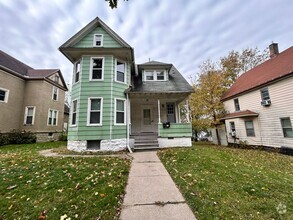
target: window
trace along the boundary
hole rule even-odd
[[[59,77],[60,76],[56,75],[54,77],[54,82],[58,83],[59,81]]]
[[[116,61],[116,81],[125,83],[125,63],[118,61]]]
[[[237,98],[238,99],[234,99],[234,101],[235,111],[239,111],[240,110],[239,99]]]
[[[88,125],[101,125],[102,123],[102,119],[101,121],[102,115],[102,111],[101,113],[102,105],[102,98],[89,98],[88,105]]]
[[[34,123],[35,107],[29,106],[30,107],[26,107],[25,110],[25,115],[24,124],[27,125],[33,125]]]
[[[269,100],[270,100],[270,98],[268,88],[264,88],[260,90],[261,94],[261,97],[262,101]]]
[[[78,61],[75,63],[74,70],[74,83],[75,83],[79,82],[80,70],[80,61]]]
[[[230,132],[236,132],[235,125],[235,123],[234,122],[230,122]]]
[[[103,35],[101,34],[96,34],[95,33],[94,38],[93,46],[98,47],[102,47],[103,45]]]
[[[0,102],[5,102],[6,104],[8,100],[9,90],[8,90],[1,88],[0,89]]]
[[[77,100],[74,100],[72,103],[72,114],[71,121],[71,125],[76,125],[77,111]]]
[[[249,121],[245,121],[245,125],[246,131],[247,136],[250,137],[255,136],[254,126],[253,125],[253,121],[251,120],[247,120]]]
[[[166,71],[164,70],[145,70],[144,73],[144,80],[147,81],[166,81]]]
[[[58,98],[58,88],[54,86],[53,89],[53,100],[56,100],[57,102]]]
[[[90,80],[103,80],[103,58],[92,58],[91,61],[91,71],[90,78],[91,76]]]
[[[52,125],[55,126],[57,125],[58,117],[58,112],[57,110],[49,109],[48,118],[48,125]]]
[[[115,124],[125,124],[125,100],[120,99],[116,99],[115,104]]]
[[[283,133],[284,137],[293,137],[292,125],[289,117],[285,117],[287,118],[283,118],[279,119],[281,120],[282,130],[283,128]]]

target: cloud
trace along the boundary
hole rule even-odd
[[[30,0],[24,1],[20,0],[0,1],[0,18],[1,22],[0,31],[0,38],[1,42],[0,49],[35,68],[60,68],[65,77],[66,81],[71,82],[72,65],[58,50],[57,48],[92,20],[98,16],[119,35],[135,49],[136,63],[143,63],[151,59],[174,64],[186,78],[198,72],[198,66],[207,59],[217,60],[232,50],[241,50],[248,47],[258,47],[262,50],[270,44],[272,40],[279,43],[281,51],[292,46],[293,27],[293,19],[289,19],[293,10],[293,6],[290,0],[277,1],[271,0],[248,1],[236,0],[217,1],[213,0],[176,0],[172,1],[166,0],[153,0],[143,1],[139,0],[119,1],[118,8],[112,10],[104,0],[93,1],[89,0],[78,1],[64,0],[53,0],[49,1],[37,0]]]

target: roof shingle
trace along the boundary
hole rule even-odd
[[[248,71],[241,75],[238,79],[227,92],[223,95],[222,100],[224,101],[234,97],[239,94],[253,89],[273,81],[289,75],[289,74],[293,74],[293,47],[291,47],[274,57],[268,60]]]

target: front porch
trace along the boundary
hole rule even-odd
[[[129,107],[129,133],[130,137],[129,142],[129,146],[134,149],[154,149],[166,147],[185,146],[191,146],[192,127],[190,121],[188,103],[188,94],[173,93],[175,94],[131,94],[128,99]]]

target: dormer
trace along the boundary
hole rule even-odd
[[[143,82],[165,81],[167,81],[169,80],[169,72],[172,66],[172,64],[163,63],[155,61],[151,61],[143,64],[140,64],[138,67],[139,74],[141,74],[141,78]]]

